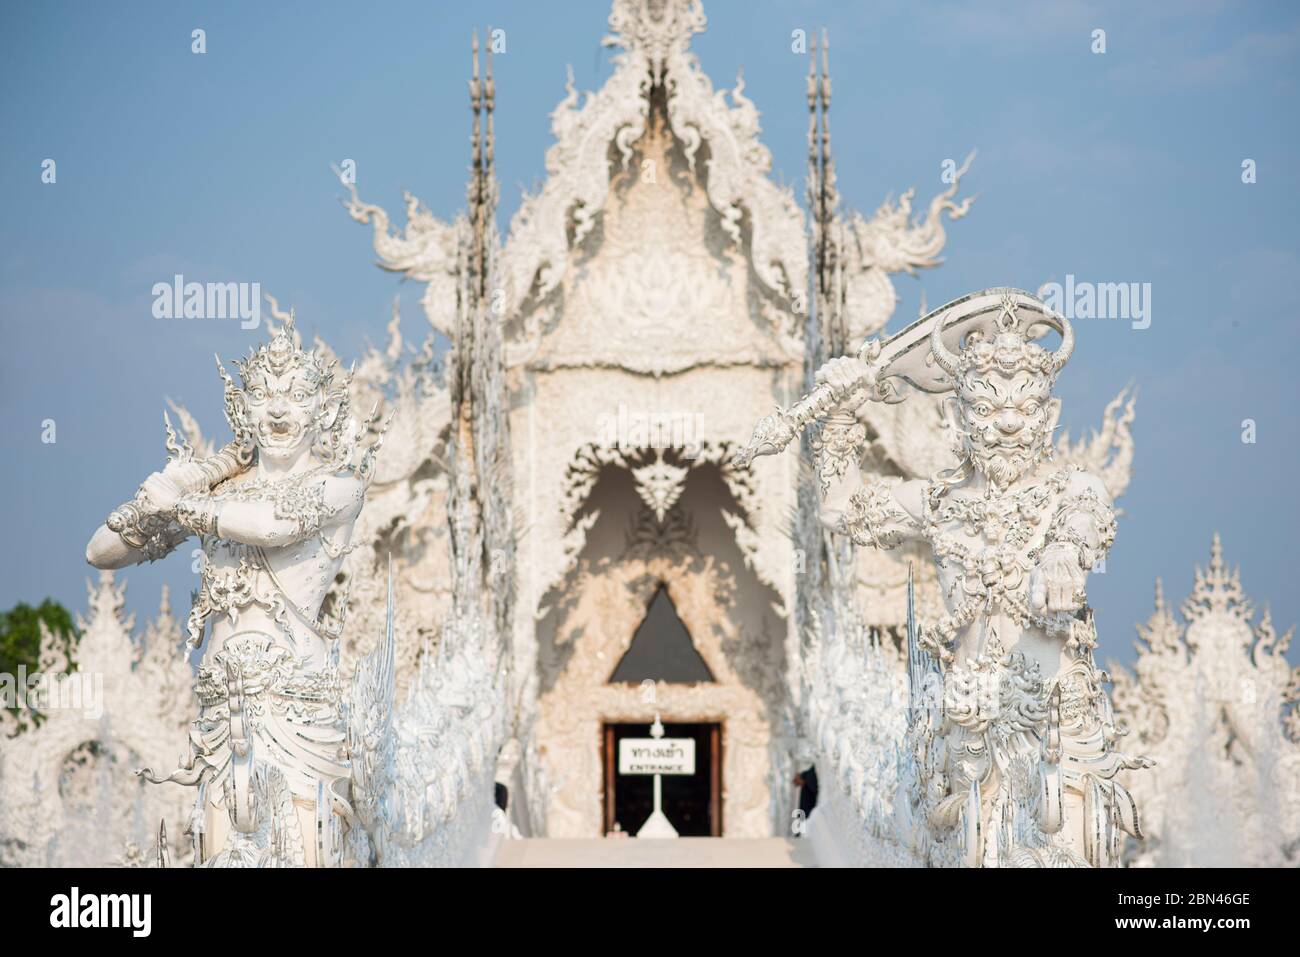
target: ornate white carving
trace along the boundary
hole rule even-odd
[[[373,243],[381,268],[426,283],[426,290],[421,302],[431,326],[445,335],[451,335],[456,313],[459,244],[457,236],[458,225],[439,221],[418,199],[408,192],[404,194],[407,221],[401,236],[389,232],[389,216],[382,207],[362,202],[354,185],[348,184],[351,194],[345,205],[351,217],[362,225],[373,224]]]
[[[421,655],[410,693],[401,707],[395,707],[395,610],[390,582],[387,610],[386,639],[358,667],[351,691],[349,714],[350,751],[353,756],[352,795],[356,812],[365,829],[352,836],[349,854],[357,863],[384,866],[474,866],[488,845],[497,751],[504,739],[506,715],[496,644],[477,616],[455,617],[447,622],[437,653]]]
[[[659,377],[699,366],[782,365],[801,356],[797,312],[791,299],[753,283],[748,243],[733,243],[706,195],[704,169],[691,169],[661,107],[653,108],[645,132],[632,145],[634,158],[627,168],[615,168],[598,221],[600,228],[585,240],[583,269],[561,275],[555,293],[528,306],[511,326],[518,335],[509,352],[511,364],[526,362],[531,370],[604,365]],[[508,266],[512,249],[526,240],[513,235],[504,255]]]
[[[339,642],[341,680],[348,681],[358,660],[377,646],[384,632],[387,558],[393,557],[397,606],[404,610],[396,625],[396,678],[400,694],[405,694],[415,674],[416,661],[425,642],[436,643],[441,623],[451,602],[450,565],[446,528],[446,495],[445,454],[451,406],[443,372],[434,355],[431,335],[417,351],[405,342],[395,301],[383,350],[372,345],[355,365],[349,385],[352,409],[376,410],[376,421],[387,423],[385,453],[376,459],[365,507],[353,527],[355,547],[344,559],[340,581],[331,588],[329,603],[339,609],[346,603],[348,624]],[[186,407],[170,403],[180,426],[180,440],[189,444],[199,459],[216,451]],[[332,348],[317,337],[313,348],[326,362],[339,360]],[[269,295],[272,317],[283,322],[288,316]],[[379,433],[372,428],[366,440],[375,440]]]
[[[807,285],[804,221],[790,190],[777,187],[768,177],[771,156],[758,140],[758,114],[739,83],[727,105],[724,92],[716,92],[688,48],[690,35],[705,28],[699,0],[671,0],[657,5],[617,0],[609,18],[614,35],[605,42],[623,48],[614,58],[614,74],[598,92],[587,94],[582,106],[570,80],[566,97],[551,116],[556,141],[545,157],[548,179],[539,194],[526,197],[513,220],[501,260],[505,317],[522,319],[523,348],[512,355],[529,356],[542,329],[568,310],[548,300],[560,287],[577,253],[586,249],[613,188],[624,182],[650,178],[667,187],[671,178],[701,179],[708,203],[717,214],[724,244],[739,249],[745,231],[748,256],[764,287],[783,304],[786,318]],[[693,298],[704,291],[705,315],[714,283],[692,284],[689,258],[663,253],[627,277],[644,276],[647,288],[606,290],[620,302],[667,316],[676,290],[690,290],[694,312],[700,309]],[[651,130],[652,101],[662,96],[662,117],[687,169],[675,170],[668,152],[640,151],[639,163],[633,163],[639,141]],[[789,347],[796,347],[785,317],[773,314]],[[651,235],[639,252],[665,249]],[[686,237],[671,230],[666,234],[678,243]],[[625,362],[637,354],[625,352]]]
[[[856,410],[856,415],[868,428],[869,443],[865,456],[865,468],[880,474],[901,474],[909,478],[925,477],[956,466],[958,459],[953,450],[953,438],[944,424],[942,406],[945,397],[914,393],[904,402],[896,404],[869,403]],[[1134,445],[1130,427],[1135,415],[1136,397],[1131,389],[1124,388],[1106,404],[1100,425],[1087,437],[1073,442],[1067,429],[1056,438],[1056,454],[1059,462],[1077,465],[1102,479],[1113,498],[1123,496],[1131,480]]]
[[[1293,867],[1300,859],[1300,669],[1290,666],[1285,656],[1295,629],[1279,637],[1267,609],[1256,624],[1254,608],[1241,586],[1239,570],[1226,567],[1218,534],[1214,536],[1208,569],[1196,568],[1193,591],[1182,607],[1183,624],[1175,618],[1157,581],[1154,613],[1142,627],[1134,674],[1114,664],[1116,712],[1136,738],[1135,746],[1155,759],[1155,768],[1132,776],[1130,785],[1143,807],[1148,840],[1130,848],[1134,865],[1172,867]]]
[[[661,452],[651,464],[631,469],[638,493],[647,507],[653,511],[658,522],[662,523],[669,509],[675,505],[683,490],[688,468],[674,466],[664,461]]]
[[[1071,443],[1068,431],[1063,431],[1056,443],[1057,461],[1075,465],[1102,480],[1112,499],[1124,495],[1131,480],[1134,446],[1130,426],[1135,416],[1136,395],[1127,387],[1107,403],[1103,413],[1102,425],[1088,438]]]
[[[897,647],[887,634],[858,628],[849,616],[839,618],[834,636],[820,623],[804,661],[808,713],[807,730],[819,770],[819,800],[808,826],[820,862],[832,866],[922,866],[927,862],[926,827],[914,819],[905,784],[916,776],[906,737],[908,726],[908,682]]]
[[[829,418],[815,442],[823,522],[861,544],[890,549],[911,538],[930,544],[943,594],[938,616],[918,634],[909,626],[909,760],[883,760],[878,715],[864,716],[865,752],[876,755],[874,779],[863,782],[843,759],[858,744],[851,732],[834,733],[819,743],[830,764],[838,763],[838,782],[862,808],[866,831],[932,865],[1001,866],[1113,865],[1119,861],[1120,831],[1141,836],[1135,805],[1115,774],[1148,762],[1119,755],[1114,743],[1119,733],[1091,651],[1097,642],[1088,613],[1080,620],[1068,613],[1085,608],[1085,575],[1112,542],[1116,526],[1103,481],[1074,466],[1050,467],[1052,428],[1060,409],[1050,390],[1074,344],[1072,328],[1057,317],[1062,343],[1056,354],[1045,351],[1026,337],[1032,321],[1018,314],[1030,303],[1003,293],[995,324],[969,336],[959,356],[947,351],[939,335],[945,312],[938,312],[930,344],[935,361],[955,382],[948,410],[960,438],[958,467],[927,481],[860,477],[856,456],[844,454],[865,437],[858,420],[842,411]],[[843,575],[835,576],[828,596],[812,605],[814,618],[833,615],[831,655],[863,631],[854,603],[843,595]],[[846,397],[871,371],[861,358],[832,359],[816,376],[820,386]],[[812,683],[810,714],[845,700],[833,685]],[[1012,408],[989,382],[1017,376],[1028,397]],[[908,794],[907,805],[882,811],[880,794]],[[1078,453],[1104,459],[1114,435]],[[979,293],[948,309],[981,310]]]
[[[416,661],[425,643],[436,643],[451,601],[451,564],[446,523],[447,505],[446,451],[451,404],[443,370],[433,356],[431,335],[417,351],[405,345],[395,304],[384,350],[372,346],[356,365],[351,386],[354,408],[378,409],[378,420],[387,423],[384,454],[378,457],[364,508],[352,532],[358,547],[344,559],[340,581],[330,592],[335,606],[347,601],[349,625],[340,642],[340,677],[347,682],[357,661],[377,646],[386,629],[386,570],[392,557],[397,606],[402,612],[396,624],[396,677],[399,693],[405,695],[415,675]],[[332,357],[334,352],[318,340],[317,350]]]
[[[151,846],[161,820],[166,822],[174,860],[188,859],[189,841],[184,834],[193,800],[185,790],[148,788],[131,773],[141,762],[168,763],[180,749],[191,710],[191,671],[181,651],[182,633],[164,590],[158,616],[149,622],[140,641],[132,640],[133,617],[123,614],[125,591],[106,570],[89,590],[89,612],[78,620],[81,637],[71,662],[58,651],[52,635],[44,634],[40,666],[44,674],[79,684],[80,698],[62,699],[80,706],[43,708],[40,723],[24,719],[21,732],[14,723],[0,726],[0,866],[110,866],[117,861],[128,843]],[[10,712],[0,709],[1,722]]]
[[[769,509],[763,509],[750,471],[735,468],[731,460],[736,447],[733,443],[704,441],[689,450],[690,455],[677,458],[683,465],[674,465],[665,461],[662,449],[608,447],[594,443],[582,446],[566,469],[560,517],[566,531],[563,549],[567,560],[553,580],[546,582],[547,589],[573,570],[589,529],[599,517],[598,510],[579,516],[604,466],[626,468],[634,478],[638,495],[661,525],[680,497],[690,471],[706,465],[716,467],[729,492],[741,508],[741,512],[722,511],[723,520],[733,532],[747,566],[754,569],[763,583],[780,591],[783,580],[770,549],[771,538],[780,533]]]
[[[890,274],[904,272],[913,275],[918,268],[933,268],[942,263],[939,254],[946,242],[943,218],[955,221],[966,215],[975,199],[955,200],[962,176],[967,172],[974,157],[973,152],[954,174],[950,187],[932,198],[923,218],[911,219],[914,188],[903,191],[896,205],[890,195],[869,220],[854,211],[844,225],[840,248],[845,258],[844,316],[850,341],[860,342],[883,329],[898,303]]]

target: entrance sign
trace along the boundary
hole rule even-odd
[[[619,741],[619,775],[693,775],[695,771],[695,740],[691,738],[625,738]]]

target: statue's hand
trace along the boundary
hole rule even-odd
[[[192,461],[188,462],[173,461],[164,468],[161,475],[172,483],[183,493],[202,491],[206,490],[208,480],[208,476],[200,466]]]
[[[1079,563],[1078,550],[1072,546],[1049,545],[1044,549],[1038,565],[1030,575],[1030,605],[1036,612],[1073,612],[1082,607],[1086,599],[1084,589],[1086,577]]]
[[[139,492],[147,502],[150,509],[155,512],[171,512],[185,492],[163,472],[154,472],[141,484]]]
[[[815,376],[815,385],[829,385],[836,394],[839,408],[849,409],[854,407],[875,394],[878,369],[855,356],[840,356],[830,360],[818,370]],[[855,392],[859,394],[856,401],[851,401]]]

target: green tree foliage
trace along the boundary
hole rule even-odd
[[[51,599],[47,599],[37,608],[21,602],[8,612],[0,612],[0,674],[12,675],[16,683],[19,667],[24,665],[27,675],[38,671],[41,635],[40,622],[44,623],[60,640],[62,649],[72,661],[79,635],[68,610]],[[17,707],[9,709],[16,714],[20,711]]]

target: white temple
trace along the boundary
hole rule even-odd
[[[669,739],[693,741],[694,773],[663,780],[663,813],[682,836],[801,842],[800,860],[851,866],[1010,862],[1027,830],[1007,823],[1000,853],[955,857],[919,811],[932,769],[917,755],[923,678],[915,634],[943,613],[934,563],[922,543],[885,551],[855,546],[821,526],[808,446],[742,469],[734,460],[759,418],[807,393],[822,363],[898,326],[891,275],[938,266],[947,226],[971,212],[958,180],[914,213],[912,189],[865,217],[839,202],[830,134],[831,89],[824,44],[810,58],[807,211],[772,179],[755,107],[742,88],[716,90],[689,47],[706,22],[699,0],[614,0],[609,20],[616,69],[601,89],[581,96],[570,83],[553,115],[545,185],[526,198],[504,237],[496,233],[492,62],[473,72],[474,149],[467,212],[446,223],[407,195],[404,226],[353,191],[347,211],[371,230],[381,267],[424,285],[425,330],[391,319],[386,347],[361,357],[349,386],[352,406],[389,425],[329,603],[348,612],[337,648],[350,751],[349,834],[334,851],[340,864],[491,865],[513,840],[604,839],[614,854],[650,813],[650,780],[620,773],[619,742],[661,724]],[[1216,537],[1213,561],[1185,606],[1186,634],[1158,596],[1133,676],[1116,669],[1113,721],[1103,692],[1096,707],[1125,749],[1156,763],[1120,773],[1142,816],[1143,841],[1121,836],[1118,782],[1096,790],[1105,841],[1133,864],[1292,864],[1300,858],[1300,680],[1267,616],[1257,625],[1236,576],[1226,573]],[[195,711],[179,625],[167,605],[137,641],[110,571],[92,589],[76,665],[105,676],[106,713],[99,724],[60,714],[25,728],[0,709],[0,864],[192,862],[194,794],[174,784],[145,786],[129,770],[172,765]],[[864,479],[921,480],[958,465],[936,396],[921,392],[898,404],[865,403],[856,412],[865,433]],[[1122,496],[1131,478],[1133,399],[1117,395],[1092,436],[1056,441],[1055,461],[1100,477],[1111,500]],[[174,410],[197,460],[221,448],[183,408]],[[818,804],[806,820],[795,778],[815,766]],[[1089,863],[1116,863],[1099,845]],[[161,820],[168,844],[154,851]]]

